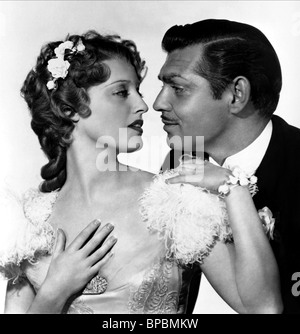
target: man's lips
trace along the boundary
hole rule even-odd
[[[166,125],[176,125],[178,124],[177,121],[170,119],[164,116],[161,116],[162,122]]]
[[[142,128],[143,124],[143,120],[139,120],[141,119],[135,121],[129,125],[127,126],[130,128],[131,128],[140,133],[143,133],[143,129]]]

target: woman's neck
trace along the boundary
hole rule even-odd
[[[93,147],[93,145],[87,145],[81,141],[75,140],[67,151],[67,180],[63,188],[74,195],[78,194],[81,198],[85,198],[89,202],[98,196],[99,190],[103,193],[106,189],[110,191],[115,188],[119,187],[122,175],[121,170],[125,168],[117,161],[117,154],[115,149],[101,148]]]

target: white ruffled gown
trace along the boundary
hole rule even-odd
[[[142,219],[137,223],[136,236],[136,243],[132,244],[128,251],[124,250],[124,254],[118,257],[116,252],[113,262],[107,261],[100,274],[108,280],[107,290],[100,294],[89,294],[83,293],[66,305],[64,312],[69,313],[87,313],[118,314],[133,313],[184,314],[186,310],[188,293],[190,281],[195,269],[208,255],[217,240],[226,241],[232,240],[231,230],[228,224],[224,201],[217,196],[211,194],[203,189],[186,184],[167,185],[164,180],[176,172],[170,171],[155,176],[150,187],[145,190],[139,204]],[[1,197],[1,210],[13,223],[14,228],[8,229],[5,236],[6,244],[0,247],[0,271],[9,280],[9,284],[15,284],[26,278],[37,292],[45,277],[50,263],[56,233],[54,229],[48,222],[59,191],[44,193],[34,189],[29,189],[20,201],[7,195]]]

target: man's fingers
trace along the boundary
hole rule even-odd
[[[92,235],[98,228],[100,226],[101,222],[101,221],[97,219],[93,221],[84,228],[72,242],[69,246],[68,249],[72,251],[74,251],[80,249],[88,240]]]

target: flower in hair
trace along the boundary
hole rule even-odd
[[[51,81],[48,81],[46,87],[47,85],[48,90],[51,90],[55,88],[55,83],[52,79]]]
[[[56,80],[59,78],[65,79],[67,75],[70,64],[68,60],[64,60],[65,53],[66,49],[70,50],[69,54],[75,54],[75,53],[84,51],[85,47],[81,39],[80,39],[76,45],[71,41],[66,41],[60,44],[54,51],[56,58],[53,58],[48,61],[47,69],[51,74],[53,79],[47,82],[47,87],[50,91],[56,87]]]
[[[81,39],[80,39],[77,44],[76,46],[76,50],[77,52],[81,52],[85,50],[85,47]]]
[[[69,68],[70,64],[69,62],[64,60],[64,59],[60,57],[58,58],[54,58],[49,60],[47,69],[48,67],[49,72],[51,72],[53,78],[63,78],[63,79],[67,76],[68,72],[68,68]]]
[[[60,57],[64,57],[65,53],[65,50],[68,49],[72,49],[73,47],[73,42],[71,41],[67,41],[62,43],[54,50],[56,56],[59,58]]]

